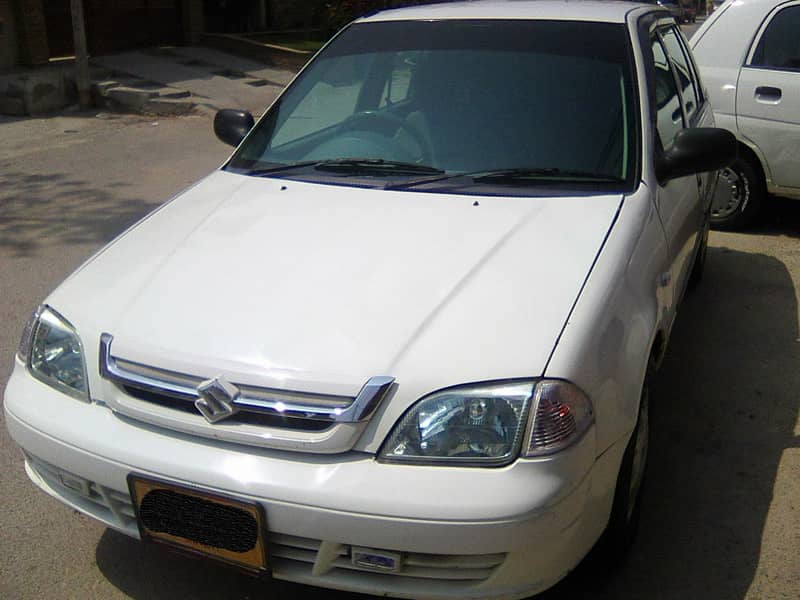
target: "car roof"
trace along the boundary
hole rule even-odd
[[[635,8],[649,7],[655,9],[656,4],[616,0],[481,0],[477,1],[449,2],[387,10],[362,18],[359,22],[410,20],[479,19],[524,19],[565,20],[624,23],[629,12]]]

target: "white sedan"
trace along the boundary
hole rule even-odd
[[[739,142],[739,157],[721,176],[726,188],[719,203],[715,202],[712,213],[712,223],[716,227],[729,229],[742,228],[750,224],[757,215],[768,193],[800,199],[800,3],[796,0],[737,0],[724,3],[698,30],[691,39],[691,46],[702,74],[708,85],[717,124],[734,132]]]
[[[610,556],[626,551],[635,529],[648,445],[648,375],[662,359],[682,294],[703,272],[714,174],[735,156],[734,136],[711,126],[714,118],[685,41],[670,14],[650,4],[550,1],[446,4],[377,13],[345,28],[299,75],[257,123],[243,111],[220,111],[214,124],[220,138],[239,147],[223,166],[114,240],[51,293],[26,326],[5,396],[6,424],[24,453],[27,474],[44,492],[126,534],[282,579],[338,589],[409,598],[521,598],[549,587],[573,569],[599,539]]]

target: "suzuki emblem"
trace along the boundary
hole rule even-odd
[[[234,403],[239,394],[239,389],[228,381],[222,375],[203,382],[196,388],[200,397],[195,402],[195,406],[209,423],[215,423],[236,413],[239,409]]]

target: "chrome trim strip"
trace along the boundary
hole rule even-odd
[[[351,404],[346,407],[330,407],[268,399],[239,396],[232,402],[235,406],[259,412],[271,413],[277,415],[328,421],[335,423],[358,423],[370,418],[394,383],[394,378],[389,376],[374,376],[367,381]],[[99,369],[102,377],[120,386],[130,386],[150,392],[169,396],[193,402],[201,397],[196,388],[147,376],[121,368],[111,353],[112,334],[102,333],[100,338]],[[238,386],[245,394],[248,386]],[[197,379],[202,382],[202,378]]]

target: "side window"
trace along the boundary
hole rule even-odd
[[[652,49],[654,61],[655,90],[657,117],[657,129],[662,144],[665,149],[670,147],[674,138],[683,127],[683,115],[678,91],[666,52],[658,39],[652,39]]]
[[[679,38],[673,28],[662,32],[662,38],[669,57],[676,71],[681,89],[680,90],[689,123],[697,112],[700,101],[700,96],[691,64],[686,55]]]
[[[768,68],[800,70],[800,4],[786,8],[778,12],[773,18],[764,32],[757,46],[751,62],[751,66],[759,66]]]
[[[317,80],[311,89],[300,94],[302,100],[295,109],[291,118],[285,121],[278,115],[278,123],[272,141],[272,146],[276,147],[340,123],[356,112],[360,93],[366,82],[374,62],[374,58],[364,55],[352,55],[318,61],[314,67],[324,72],[318,78],[310,77],[301,82]]]
[[[386,81],[382,92],[379,107],[389,106],[407,99],[409,95],[410,84],[413,73],[422,53],[421,51],[412,51],[408,52],[400,52],[394,56],[394,61],[392,70]]]

